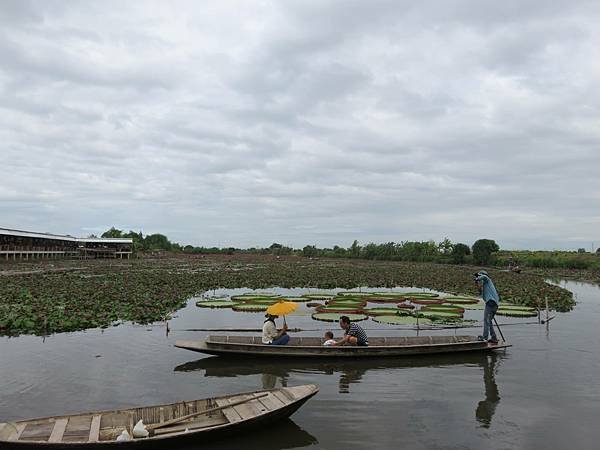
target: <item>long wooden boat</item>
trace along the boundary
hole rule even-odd
[[[0,423],[0,449],[15,449],[38,448],[50,449],[111,448],[124,445],[128,448],[169,448],[171,444],[201,443],[269,424],[277,420],[287,418],[318,391],[317,385],[305,385],[260,391],[168,404],[107,411],[103,411]],[[132,437],[134,425],[141,419],[151,432],[150,437],[133,439],[119,443],[116,439],[125,429]]]
[[[504,341],[494,344],[478,340],[476,336],[427,336],[405,337],[369,337],[369,346],[341,346],[329,347],[323,346],[323,339],[318,337],[292,337],[287,345],[266,345],[262,343],[261,337],[249,336],[224,336],[209,336],[205,341],[189,341],[179,340],[175,342],[175,347],[213,355],[263,356],[274,357],[316,357],[321,358],[344,357],[348,358],[367,357],[395,357],[424,355],[459,352],[483,352],[507,348],[512,346]]]

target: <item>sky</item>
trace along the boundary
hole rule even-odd
[[[495,239],[502,249],[568,249],[600,247],[600,2],[563,0],[328,1],[324,0],[230,1],[54,1],[2,0],[0,7],[0,227],[82,236],[98,235],[111,227],[167,235],[172,241],[199,246],[268,247],[273,241],[298,248],[308,245],[349,247],[355,239],[361,243],[442,240],[471,244],[479,238]]]

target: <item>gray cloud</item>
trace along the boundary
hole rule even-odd
[[[503,248],[578,248],[597,240],[599,195],[598,166],[600,100],[598,76],[600,11],[595,1],[538,1],[478,2],[457,0],[444,2],[362,1],[302,1],[241,3],[151,2],[146,3],[5,1],[0,11],[0,161],[4,172],[0,181],[0,226],[83,235],[112,227],[165,233],[178,242],[200,245],[268,246],[273,240],[291,245],[349,245],[353,242],[449,239],[471,243],[482,236],[496,239]]]

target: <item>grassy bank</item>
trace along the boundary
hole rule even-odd
[[[150,260],[110,261],[66,261],[47,263],[22,263],[17,265],[3,264],[0,268],[0,334],[48,333],[109,326],[118,321],[131,321],[143,324],[161,320],[184,305],[189,297],[211,289],[245,287],[251,289],[259,289],[274,286],[328,288],[340,287],[348,289],[360,286],[384,287],[405,286],[428,288],[451,293],[477,294],[477,289],[472,280],[473,268],[464,266],[382,261],[344,260],[316,260],[294,257],[277,259],[270,256],[236,255],[234,256],[190,257]],[[564,289],[546,284],[540,276],[496,271],[490,271],[504,300],[534,306],[543,305],[546,297],[552,307],[560,311],[569,311],[574,305],[572,294]]]

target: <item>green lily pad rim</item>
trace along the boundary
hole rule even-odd
[[[318,312],[311,315],[311,317],[315,320],[330,322],[338,322],[341,316],[345,316],[349,317],[350,321],[353,322],[362,321],[368,319],[368,317],[366,314],[354,313],[324,313]]]

